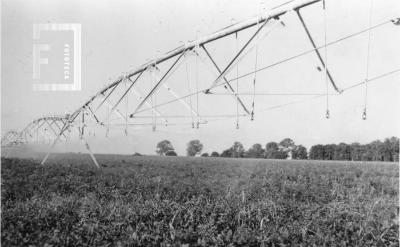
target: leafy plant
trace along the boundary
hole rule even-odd
[[[399,244],[398,203],[399,167],[393,164],[353,163],[306,161],[251,160],[214,158],[201,159],[176,157],[99,155],[98,159],[102,166],[101,170],[89,165],[82,155],[60,154],[59,158],[51,160],[47,166],[41,166],[37,160],[17,159],[2,159],[2,213],[1,238],[3,246],[69,246],[244,246],[291,246],[295,245],[312,246],[395,246]]]

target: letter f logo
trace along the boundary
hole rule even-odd
[[[44,51],[49,51],[50,49],[50,45],[48,44],[33,44],[33,79],[40,79],[40,69],[42,64],[48,64],[48,58],[42,58],[41,56],[41,52]],[[39,40],[40,38],[40,31],[41,31],[37,24],[34,24],[33,29],[33,39],[35,40]]]
[[[33,44],[33,79],[40,79],[40,66],[43,64],[48,64],[48,58],[42,58],[41,55],[41,51],[49,51],[50,49],[50,45],[48,44]]]

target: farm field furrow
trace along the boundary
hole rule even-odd
[[[45,166],[40,166],[39,159],[2,158],[1,172],[2,180],[2,214],[1,237],[3,246],[249,246],[399,246],[399,196],[399,165],[394,163],[374,162],[303,161],[253,159],[204,158],[112,155],[96,155],[102,169],[97,169],[85,154],[55,154]]]

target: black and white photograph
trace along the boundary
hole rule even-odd
[[[53,247],[66,246],[126,247],[131,246],[188,247],[205,246],[304,246],[399,246],[399,213],[400,63],[400,0],[0,0],[1,32],[1,246]]]

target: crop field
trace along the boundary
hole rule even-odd
[[[2,212],[1,235],[2,246],[399,246],[399,165],[394,163],[299,161],[286,161],[258,159],[200,158],[110,155],[97,155],[101,168],[97,170],[86,154],[58,154],[53,156],[45,166],[40,166],[39,159],[2,158],[1,173],[2,182],[1,193]]]

